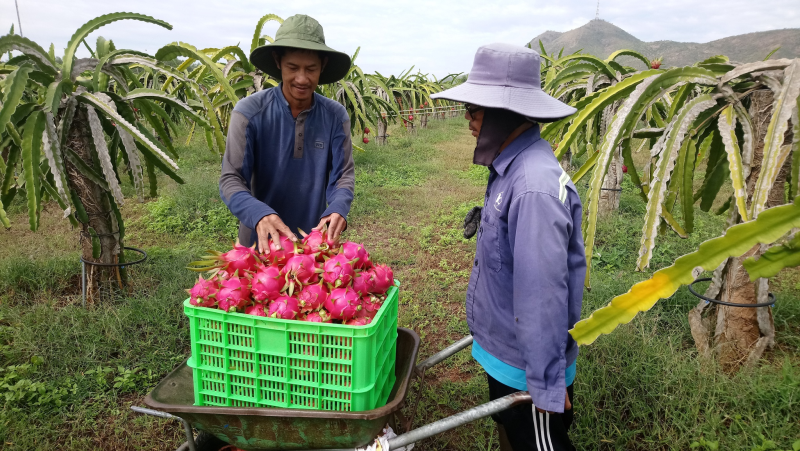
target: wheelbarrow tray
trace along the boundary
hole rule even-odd
[[[323,449],[360,447],[372,442],[390,420],[391,415],[403,406],[416,360],[420,339],[414,331],[406,328],[398,328],[395,374],[396,381],[385,406],[367,411],[350,412],[276,408],[194,406],[193,379],[192,369],[184,362],[161,381],[146,397],[144,401],[151,408],[169,413],[187,421],[195,428],[209,433],[226,442],[248,451]]]

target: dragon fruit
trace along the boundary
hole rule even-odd
[[[289,295],[293,295],[294,291],[299,289],[304,285],[315,283],[318,279],[316,261],[312,255],[302,254],[297,254],[288,259],[282,271],[288,285]]]
[[[384,294],[394,283],[393,271],[386,265],[378,264],[373,267],[375,278],[375,284],[373,293],[378,294]]]
[[[254,275],[252,282],[251,290],[254,300],[258,302],[264,302],[274,300],[278,298],[285,287],[285,281],[279,268],[275,266],[261,267]]]
[[[335,242],[329,239],[327,235],[327,231],[312,230],[312,232],[306,235],[302,242],[305,247],[304,253],[315,255],[318,261],[323,261],[323,257],[331,251],[335,245]]]
[[[328,323],[332,322],[330,315],[323,308],[318,311],[313,311],[309,313],[302,318],[303,321],[311,322]]]
[[[356,274],[355,275],[352,280],[352,288],[361,296],[366,295],[375,291],[375,283],[376,281],[374,272],[371,270],[367,270],[365,271],[361,271]]]
[[[218,282],[214,279],[208,280],[202,278],[204,277],[200,276],[198,281],[191,290],[186,290],[190,295],[190,304],[193,305],[203,307],[214,307],[217,301],[216,296],[219,290]]]
[[[244,276],[239,276],[237,271],[230,278],[221,282],[221,288],[217,294],[218,304],[220,308],[226,312],[240,310],[247,306],[250,301],[250,290],[249,285],[250,281]]]
[[[268,316],[273,318],[290,319],[295,319],[299,312],[299,307],[297,299],[289,296],[281,296],[271,303],[269,306]]]
[[[283,266],[289,258],[293,256],[295,252],[295,245],[290,239],[284,236],[280,236],[280,242],[281,248],[275,245],[274,241],[270,240],[269,245],[269,253],[264,257],[267,262],[273,265]]]
[[[300,311],[304,313],[310,312],[313,310],[317,310],[323,306],[329,295],[328,290],[321,284],[314,284],[303,287],[302,289],[297,295],[298,302],[300,307]]]
[[[363,244],[360,244],[348,241],[343,244],[340,253],[345,255],[349,261],[352,261],[355,269],[368,269],[372,264],[369,258],[369,255]]]
[[[368,314],[372,314],[373,317],[378,311],[384,302],[384,298],[379,297],[374,295],[367,295],[361,297],[361,301],[362,309]]]
[[[225,264],[224,269],[230,272],[241,272],[253,270],[257,260],[257,253],[254,248],[249,248],[235,243],[233,249],[221,255],[220,258]]]
[[[354,274],[354,270],[350,260],[344,254],[339,254],[327,260],[324,265],[323,280],[335,287],[346,286],[350,283]]]
[[[361,308],[360,299],[357,293],[349,287],[333,289],[325,303],[325,307],[334,319],[348,319],[354,317],[357,312]]]
[[[267,315],[264,309],[264,305],[260,304],[256,304],[250,306],[246,308],[245,309],[244,313],[247,314],[257,316],[266,317]]]
[[[353,318],[348,320],[344,322],[345,325],[356,326],[363,326],[367,325],[371,323],[372,319],[367,317],[360,317],[358,318]]]

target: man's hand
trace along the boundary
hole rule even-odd
[[[572,409],[572,405],[567,392],[565,392],[565,397],[564,410],[565,412]],[[552,414],[556,412],[546,411],[537,407],[537,408],[534,409],[539,412]]]
[[[466,216],[464,222],[464,228],[463,235],[465,239],[469,239],[475,235],[480,225],[482,209],[479,205],[471,209]]]
[[[347,223],[346,219],[338,213],[334,213],[322,218],[319,224],[312,230],[318,231],[322,231],[327,223],[328,238],[338,244],[341,233],[345,230]]]
[[[297,241],[297,237],[291,231],[284,223],[277,214],[272,214],[262,218],[258,223],[256,229],[258,240],[258,250],[262,253],[269,253],[269,243],[270,238],[278,248],[281,248],[280,240],[280,236],[286,236],[292,241]]]

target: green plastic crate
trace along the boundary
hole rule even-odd
[[[364,327],[267,318],[190,305],[189,300],[184,301],[184,310],[190,321],[191,347],[192,356],[188,363],[194,374],[195,406],[280,407],[319,410],[358,411],[373,409],[384,405],[395,382],[395,367],[398,307],[398,287],[392,287],[387,294],[387,299],[372,322]]]

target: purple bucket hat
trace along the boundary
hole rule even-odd
[[[541,122],[551,122],[573,115],[578,110],[550,96],[541,89],[540,72],[540,55],[532,49],[509,44],[495,43],[480,47],[476,53],[473,65],[466,82],[453,88],[431,95],[433,99],[444,99],[492,108],[506,109]]]

